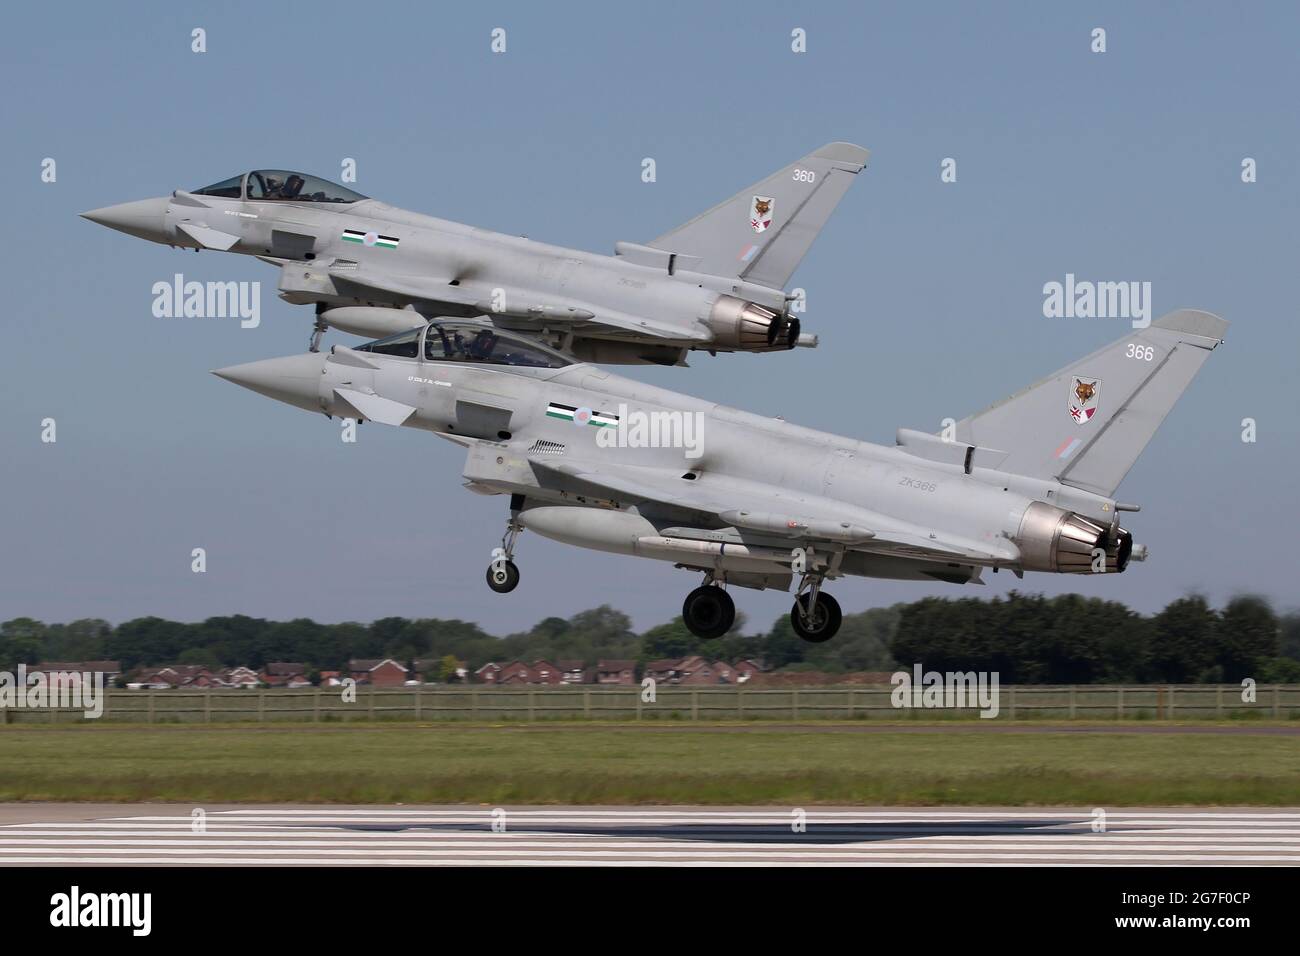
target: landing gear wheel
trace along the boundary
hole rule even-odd
[[[520,573],[513,561],[506,560],[502,562],[494,562],[487,568],[486,577],[488,585],[495,593],[507,593],[513,591],[518,585],[520,578]]]
[[[725,591],[715,585],[705,585],[692,590],[685,599],[682,612],[685,625],[691,633],[701,638],[710,639],[720,637],[730,629],[735,621],[736,609],[733,601]]]
[[[801,639],[813,643],[822,643],[832,638],[839,630],[842,620],[842,612],[838,603],[831,595],[818,591],[815,606],[811,614],[807,613],[809,594],[802,594],[797,598],[790,615],[792,628]]]
[[[522,495],[511,495],[510,515],[502,542],[501,547],[493,549],[491,562],[486,572],[486,578],[489,588],[497,593],[508,593],[516,588],[520,579],[520,572],[512,560],[513,553],[519,534],[524,530],[518,519],[524,500]]]

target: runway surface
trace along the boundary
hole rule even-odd
[[[835,808],[793,808],[575,807],[295,807],[285,806],[200,808],[163,805],[6,804],[0,807],[0,865],[271,865],[408,866],[433,865],[540,866],[982,866],[1295,865],[1300,862],[1300,809],[1107,809],[1103,821],[1090,810]]]

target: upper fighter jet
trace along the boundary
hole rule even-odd
[[[316,305],[312,352],[328,327],[372,338],[422,327],[430,316],[489,317],[497,327],[525,332],[590,362],[682,364],[689,350],[762,352],[816,345],[816,337],[802,332],[785,285],[867,159],[868,150],[846,143],[830,143],[649,243],[618,242],[613,257],[553,246],[407,211],[310,175],[283,170],[257,170],[199,189],[92,210],[84,218],[129,234],[167,245],[250,254],[281,267],[279,292],[287,302]]]
[[[1176,311],[958,423],[949,438],[899,428],[894,447],[884,447],[767,418],[625,379],[484,323],[443,320],[362,346],[256,362],[215,371],[220,377],[307,410],[428,430],[468,448],[464,477],[471,491],[511,495],[507,532],[486,573],[493,591],[511,591],[520,579],[513,557],[517,534],[524,528],[575,546],[669,561],[705,576],[682,607],[687,628],[701,637],[719,637],[734,624],[735,608],[725,586],[788,589],[798,576],[791,625],[805,641],[827,641],[839,627],[842,612],[822,584],[843,574],[978,584],[983,570],[1113,573],[1147,553],[1119,523],[1120,513],[1139,510],[1114,498],[1118,485],[1224,333],[1228,323],[1204,311]]]

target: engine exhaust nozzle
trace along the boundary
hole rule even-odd
[[[1021,564],[1024,569],[1062,573],[1118,573],[1124,571],[1132,554],[1133,546],[1131,534],[1117,525],[1107,527],[1083,516],[1040,502],[1034,502],[1027,508],[1022,517],[1017,539],[1021,552]]]

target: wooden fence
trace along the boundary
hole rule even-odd
[[[684,720],[757,720],[780,721],[838,720],[976,719],[980,706],[896,707],[891,686],[755,687],[686,687],[659,684],[651,701],[640,686],[485,687],[481,686],[435,686],[380,689],[358,686],[349,701],[341,688],[219,690],[107,690],[102,715],[103,721],[145,723],[189,723],[393,721]],[[1008,685],[998,688],[996,720],[1091,720],[1300,719],[1300,685],[1259,685],[1250,700],[1240,685]],[[0,708],[3,724],[84,720],[81,709]]]

